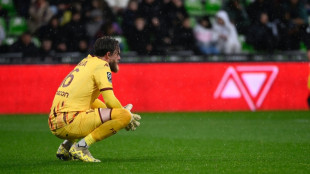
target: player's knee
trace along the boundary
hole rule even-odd
[[[116,114],[114,118],[119,120],[121,122],[122,126],[122,127],[126,127],[129,123],[130,122],[132,117],[130,111],[129,111],[125,109],[121,108],[122,109],[113,109],[112,113],[114,116],[114,112]]]
[[[131,112],[125,109],[121,109],[123,110],[123,114],[122,118],[123,122],[123,126],[126,127],[130,122],[132,118],[132,116]]]

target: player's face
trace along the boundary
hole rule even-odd
[[[120,50],[118,47],[118,50],[117,48],[113,54],[111,54],[109,61],[110,59],[109,64],[110,67],[112,72],[116,72],[115,73],[119,71],[119,67],[118,65],[120,58]]]

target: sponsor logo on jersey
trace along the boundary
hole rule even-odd
[[[61,91],[57,91],[56,94],[57,95],[68,98],[69,94],[68,92]]]
[[[110,83],[112,83],[112,76],[111,72],[107,72],[107,78]]]

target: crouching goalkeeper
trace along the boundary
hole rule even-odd
[[[85,58],[68,74],[59,87],[54,98],[49,117],[48,122],[51,132],[56,136],[64,140],[57,150],[56,155],[59,159],[66,160],[78,159],[87,162],[100,162],[100,160],[94,158],[90,153],[88,149],[91,145],[112,135],[117,133],[121,129],[126,128],[126,130],[134,130],[140,125],[139,121],[141,117],[139,115],[131,113],[132,105],[128,104],[124,108],[115,96],[113,92],[111,71],[116,73],[119,69],[118,65],[120,58],[120,50],[118,41],[110,37],[103,37],[96,40],[94,47],[94,55],[89,55]],[[100,94],[103,96],[105,103],[98,99]]]

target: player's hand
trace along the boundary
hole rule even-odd
[[[141,116],[137,114],[133,114],[132,112],[132,117],[130,122],[125,128],[127,131],[132,130],[132,131],[136,130],[136,128],[140,126],[140,122],[139,121],[141,118]],[[124,108],[131,112],[131,110],[133,107],[133,105],[131,104],[126,104],[128,105],[124,106]]]
[[[132,130],[132,131],[136,130],[136,128],[140,126],[140,122],[139,121],[141,118],[141,116],[137,114],[132,114],[132,118],[130,122],[125,128],[127,131]]]

